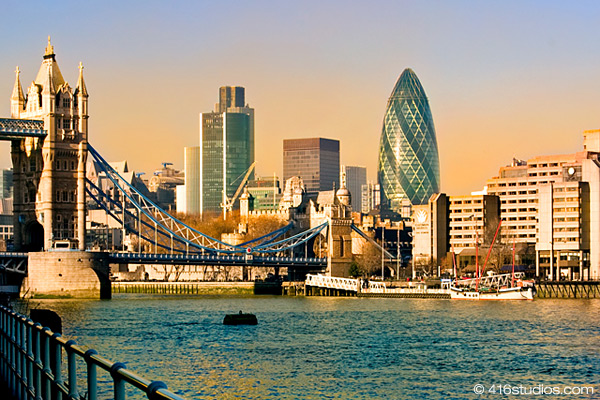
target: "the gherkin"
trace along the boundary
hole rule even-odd
[[[381,186],[381,195],[382,205],[388,206],[391,210],[400,211],[403,199],[408,199],[412,205],[426,204],[433,193],[439,192],[440,184],[439,159],[437,143],[434,125],[428,101],[420,81],[412,70],[407,68],[402,73],[397,81],[388,101],[384,119],[380,143],[378,166],[378,179]]]

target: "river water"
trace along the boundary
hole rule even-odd
[[[53,309],[63,316],[63,335],[97,351],[108,360],[125,362],[128,368],[149,379],[164,381],[173,392],[190,399],[463,399],[543,397],[558,398],[600,398],[600,300],[536,300],[532,302],[480,302],[441,300],[255,296],[243,297],[192,297],[120,294],[109,300],[36,300],[34,306]],[[240,311],[255,313],[260,323],[256,326],[223,326],[223,315]],[[102,399],[109,396],[110,386],[101,389]],[[563,395],[564,390],[582,392],[589,394]],[[482,388],[485,393],[480,395],[473,392]]]

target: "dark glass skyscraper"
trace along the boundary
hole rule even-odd
[[[312,192],[332,190],[335,185],[339,185],[340,171],[340,153],[339,148],[340,144],[338,140],[319,138],[305,138],[301,139],[287,139],[283,141],[283,174],[284,182],[291,177],[296,176],[301,177],[305,186],[307,192]]]
[[[403,199],[407,199],[414,205],[425,204],[433,193],[439,192],[440,184],[439,157],[435,130],[429,104],[424,90],[415,73],[410,69],[405,69],[397,81],[388,101],[381,135],[378,166],[378,179],[381,186],[382,204],[399,213]]]

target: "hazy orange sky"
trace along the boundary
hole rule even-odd
[[[238,85],[246,87],[246,100],[256,111],[256,154],[258,175],[282,173],[282,139],[317,136],[340,139],[342,164],[367,166],[369,180],[376,177],[378,146],[387,99],[400,73],[409,66],[416,72],[428,95],[436,128],[441,164],[442,191],[458,196],[480,188],[514,157],[525,159],[537,155],[575,152],[582,148],[582,130],[599,128],[600,88],[600,29],[596,26],[600,16],[600,3],[552,1],[352,1],[223,1],[219,2],[151,1],[54,2],[30,1],[3,4],[3,22],[0,26],[0,92],[6,97],[2,117],[9,117],[15,66],[19,65],[24,90],[32,82],[40,66],[48,35],[52,37],[58,64],[66,80],[74,87],[81,60],[90,97],[90,142],[108,161],[128,159],[130,168],[150,174],[164,162],[173,162],[176,168],[183,168],[183,147],[199,145],[199,112],[212,111],[222,85]],[[4,141],[0,146],[0,168],[11,167],[9,145]]]

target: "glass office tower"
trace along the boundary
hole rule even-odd
[[[415,73],[410,69],[405,69],[397,81],[388,101],[384,119],[380,143],[378,166],[378,179],[381,186],[381,204],[397,212],[401,211],[402,199],[409,199],[412,205],[426,204],[433,193],[439,192],[440,184],[439,157],[435,130],[429,104],[424,90]]]
[[[210,212],[222,212],[223,209],[221,205],[225,202],[224,195],[230,199],[238,188],[245,173],[254,161],[254,109],[244,106],[244,87],[221,87],[220,92],[220,101],[216,105],[216,112],[200,113],[200,144],[199,157],[200,177],[199,192],[200,198],[199,205],[201,213]],[[255,173],[251,173],[248,179],[253,179]]]

